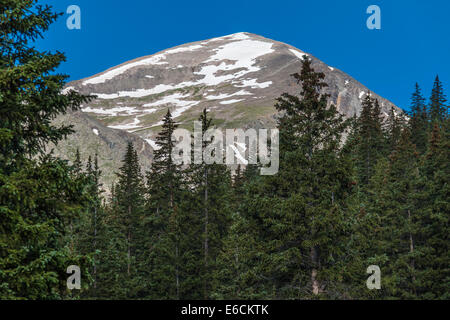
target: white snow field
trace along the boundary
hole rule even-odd
[[[159,84],[152,88],[146,89],[136,89],[132,91],[120,91],[116,93],[107,94],[103,93],[95,93],[99,99],[116,99],[122,97],[126,97],[139,98],[162,93],[166,91],[201,85],[212,86],[240,78],[249,73],[258,71],[262,68],[256,66],[256,59],[264,55],[274,52],[272,42],[263,41],[251,39],[243,33],[240,33],[215,39],[222,40],[228,39],[233,41],[220,46],[212,51],[212,55],[201,64],[205,64],[199,71],[193,73],[203,78],[178,83],[166,84]],[[145,65],[154,65],[167,64],[163,59],[169,54],[198,50],[203,47],[201,44],[167,50],[163,53],[155,55],[145,59],[126,64],[106,72],[96,77],[84,81],[82,85],[91,84],[97,84],[102,83],[119,75],[134,67]],[[272,84],[272,82],[257,83],[257,79],[246,79],[241,81],[239,87],[265,88]],[[233,70],[238,70],[234,73],[229,73],[221,75],[216,75],[220,72],[232,71]],[[145,76],[149,79],[153,76]],[[177,68],[182,67],[178,64]]]
[[[308,56],[308,54],[301,52],[297,50],[291,49],[288,50],[295,55],[295,56],[301,60],[305,59],[304,58],[304,56]]]

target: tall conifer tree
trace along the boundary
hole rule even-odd
[[[193,190],[193,197],[188,200],[190,209],[195,215],[200,217],[201,229],[200,231],[202,244],[202,259],[203,263],[200,267],[201,273],[198,277],[202,279],[201,288],[202,286],[202,298],[207,299],[211,297],[213,277],[217,267],[216,263],[217,257],[222,247],[222,244],[228,230],[231,216],[231,175],[226,165],[220,164],[206,164],[203,157],[202,164],[197,164],[193,163],[188,170],[188,175],[190,184]],[[198,120],[202,123],[202,137],[207,130],[212,128],[212,123],[213,119],[209,117],[208,112],[204,109]],[[206,149],[212,142],[210,141],[203,141],[201,151],[203,155],[208,150]],[[197,242],[198,234],[193,234],[194,238],[190,242]],[[194,223],[195,217],[189,219]],[[196,228],[192,225],[190,229]],[[190,230],[186,230],[186,234]]]
[[[428,139],[427,134],[429,125],[428,124],[428,113],[426,104],[425,99],[422,95],[421,90],[418,84],[416,82],[415,88],[415,92],[412,94],[411,103],[410,119],[409,124],[412,135],[411,136],[412,141],[416,146],[417,151],[421,154],[425,153],[427,146],[427,141]]]
[[[385,154],[385,145],[382,119],[378,102],[375,100],[369,94],[363,99],[361,115],[358,120],[357,131],[359,142],[357,145],[357,165],[360,187],[364,189],[368,184],[370,179],[374,173],[374,169],[379,158]]]
[[[182,195],[182,170],[181,165],[174,162],[172,155],[175,146],[175,142],[173,134],[178,126],[174,121],[169,109],[163,120],[162,129],[156,139],[157,150],[154,150],[152,166],[147,175],[147,192],[148,196],[147,207],[148,216],[146,221],[148,230],[150,230],[150,237],[149,241],[152,245],[147,261],[151,269],[149,273],[149,282],[150,296],[156,298],[164,298],[179,299],[181,295],[181,283],[182,279],[181,268],[181,258],[182,254],[180,246],[181,241],[180,222],[182,217],[179,208]]]
[[[446,104],[447,100],[443,89],[443,85],[439,78],[439,76],[437,75],[434,82],[430,99],[429,108],[429,114],[431,122],[441,122],[448,117],[448,107]]]
[[[88,200],[85,196],[85,181],[77,177],[65,162],[46,154],[45,145],[50,142],[56,143],[72,132],[71,126],[55,126],[51,121],[58,115],[64,113],[69,109],[78,109],[81,104],[89,101],[89,97],[83,96],[73,91],[66,94],[61,93],[67,76],[53,73],[65,58],[62,53],[39,52],[34,46],[34,41],[42,37],[59,15],[48,6],[36,6],[37,0],[9,0],[0,2],[0,208],[1,215],[0,230],[0,298],[19,299],[57,299],[66,296],[66,270],[69,265],[76,264],[88,275],[82,257],[70,251],[67,241],[65,225],[77,217]]]

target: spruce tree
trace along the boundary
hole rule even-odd
[[[327,106],[328,95],[321,92],[326,85],[323,73],[315,72],[310,59],[304,58],[301,73],[293,75],[302,89],[298,97],[285,93],[279,98],[276,107],[280,114],[278,125],[280,132],[280,169],[277,175],[265,177],[253,186],[241,209],[243,217],[256,233],[254,237],[259,244],[255,246],[258,264],[253,265],[249,273],[253,275],[253,284],[264,284],[257,289],[273,298],[301,298],[322,295],[336,296],[340,281],[338,276],[344,253],[343,249],[347,236],[345,200],[351,187],[350,164],[339,152],[342,136],[348,126],[334,105]]]
[[[386,144],[387,144],[386,149],[386,154],[389,154],[395,150],[400,140],[401,135],[402,131],[405,126],[405,120],[402,115],[398,115],[394,108],[395,107],[391,107],[388,117],[385,122],[385,126]]]
[[[191,211],[190,218],[190,227],[188,220],[186,225],[187,229],[196,230],[194,224],[196,220],[196,216],[200,218],[201,227],[200,232],[192,234],[193,238],[188,241],[194,243],[198,241],[198,235],[201,234],[202,264],[197,270],[202,272],[196,275],[201,281],[200,286],[202,290],[200,297],[208,300],[211,296],[214,274],[217,270],[216,260],[221,249],[223,241],[228,231],[231,215],[231,176],[230,172],[226,166],[222,164],[206,164],[203,158],[202,163],[198,164],[193,163],[189,166],[187,175],[190,187],[193,191],[192,196],[184,200],[184,209],[186,213]],[[211,124],[213,119],[209,117],[208,112],[204,109],[198,120],[202,123],[202,137],[207,130],[212,128]],[[211,141],[203,141],[201,151],[203,155]],[[183,234],[189,234],[189,230],[185,230]],[[199,257],[194,257],[198,260]]]
[[[430,138],[428,150],[423,159],[421,169],[423,177],[421,183],[422,189],[420,195],[417,200],[417,206],[423,212],[424,218],[421,222],[422,240],[425,250],[423,257],[419,262],[423,271],[420,279],[418,291],[419,297],[426,299],[449,299],[448,287],[450,274],[448,266],[450,262],[448,234],[449,234],[449,216],[450,208],[448,202],[450,195],[449,180],[450,172],[448,163],[450,159],[450,124],[448,118],[441,127],[435,122],[432,133]]]
[[[0,127],[0,211],[3,217],[0,226],[0,298],[13,299],[56,299],[69,296],[66,289],[67,267],[74,264],[80,266],[84,275],[89,275],[85,258],[70,251],[66,233],[66,225],[81,213],[81,209],[88,201],[85,192],[85,180],[77,178],[72,169],[67,163],[46,153],[45,146],[51,142],[55,144],[72,132],[71,126],[56,126],[51,121],[58,115],[64,113],[69,109],[78,109],[81,104],[89,101],[89,97],[83,96],[73,91],[66,94],[61,93],[67,76],[53,73],[65,58],[62,53],[39,52],[33,45],[34,41],[43,35],[60,14],[54,13],[50,6],[36,6],[37,0],[7,0],[0,4]]]
[[[182,280],[181,269],[181,257],[183,253],[180,247],[181,239],[180,223],[182,219],[179,207],[182,195],[182,170],[181,165],[174,162],[172,156],[175,145],[173,133],[177,128],[169,109],[163,120],[162,129],[156,139],[157,150],[154,150],[152,166],[147,175],[147,201],[146,210],[147,214],[144,224],[149,236],[146,243],[151,243],[151,250],[147,253],[146,264],[148,296],[155,299],[165,298],[170,299],[179,299],[181,295],[181,284]]]
[[[409,124],[412,135],[411,136],[412,142],[414,143],[419,154],[424,154],[426,150],[427,146],[428,116],[427,107],[425,101],[425,99],[422,95],[421,90],[417,82],[415,86],[415,91],[412,95],[411,102],[410,119]]]
[[[355,222],[351,245],[352,257],[348,267],[351,271],[349,280],[352,298],[414,298],[416,291],[416,286],[418,273],[416,260],[421,255],[422,247],[419,240],[419,222],[423,212],[417,209],[416,200],[418,193],[418,156],[412,143],[409,128],[404,128],[397,145],[389,158],[382,157],[378,160],[373,174],[367,187],[367,196],[364,201],[364,205],[355,210]],[[366,276],[361,272],[371,265],[376,265],[380,267],[382,273],[381,280],[381,290],[368,290],[365,285]]]
[[[106,295],[110,298],[135,298],[139,289],[138,264],[137,257],[141,242],[142,235],[140,226],[141,222],[141,218],[144,213],[144,184],[138,157],[132,143],[129,142],[123,159],[121,168],[117,174],[118,179],[114,189],[114,199],[107,213],[106,231],[106,239],[102,238],[108,243],[104,244],[97,270],[98,280],[98,286],[109,287],[102,290],[99,294]]]
[[[73,163],[73,165],[75,173],[80,174],[81,174],[82,170],[82,164],[80,152],[78,147],[76,150],[75,157],[75,159]]]
[[[448,117],[448,107],[446,104],[447,101],[446,96],[444,93],[442,82],[440,80],[438,75],[437,75],[434,82],[430,98],[429,109],[429,114],[431,122],[441,122]]]
[[[378,249],[383,249],[389,259],[386,263],[379,265],[383,270],[384,289],[387,296],[402,298],[413,298],[416,294],[416,283],[417,275],[416,256],[420,255],[421,246],[418,240],[421,231],[418,226],[422,217],[422,212],[416,209],[414,199],[417,192],[417,181],[419,177],[418,160],[418,155],[412,142],[410,128],[405,128],[402,132],[399,143],[394,152],[390,155],[389,174],[386,182],[387,198],[390,204],[381,216],[383,232],[383,242]]]
[[[90,286],[90,290],[84,295],[88,297],[96,297],[97,293],[97,268],[101,246],[104,234],[105,233],[104,208],[102,204],[103,198],[102,193],[104,192],[100,178],[102,174],[98,164],[98,155],[95,154],[93,163],[90,155],[86,167],[86,173],[88,181],[88,193],[91,200],[91,204],[87,206],[86,211],[84,215],[78,232],[80,240],[80,249],[83,253],[92,255],[92,269],[91,267],[92,282]]]
[[[359,142],[357,145],[357,165],[360,188],[364,189],[368,184],[370,179],[374,173],[374,169],[379,158],[385,154],[385,145],[383,127],[378,101],[373,99],[369,94],[364,99],[362,105],[362,110],[358,120],[357,131]]]

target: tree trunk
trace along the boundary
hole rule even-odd
[[[314,245],[311,249],[310,258],[311,256],[311,262],[313,266],[311,273],[311,275],[312,291],[314,295],[318,295],[320,290],[320,285],[318,280],[317,279],[317,270],[316,268],[318,264],[318,258],[317,249]]]
[[[131,255],[131,206],[128,206],[128,212],[130,223],[129,227],[128,225],[127,245],[127,274],[129,277],[130,273]]]
[[[172,182],[169,185],[170,191],[170,206],[172,210],[173,214],[175,214],[174,220],[175,226],[175,231],[174,229],[175,235],[175,265],[176,295],[176,299],[179,300],[180,298],[180,293],[179,272],[179,245],[178,240],[179,236],[178,231],[179,233],[178,226],[178,218],[175,212],[174,203],[174,198],[172,186]]]
[[[94,211],[94,231],[93,246],[94,252],[96,251],[96,247],[97,229],[97,206],[95,206]],[[93,273],[94,283],[93,285],[95,290],[96,288],[96,275],[97,271],[95,257],[94,255],[94,260],[93,262],[94,264],[93,269]]]
[[[204,283],[204,298],[206,299],[208,298],[207,287],[207,280],[209,277],[207,276],[208,268],[208,257],[209,245],[208,240],[209,242],[208,233],[208,225],[209,221],[208,210],[208,175],[206,165],[205,167],[205,190],[204,195],[205,217],[204,231],[205,235],[204,244],[204,264],[205,268]]]
[[[176,279],[176,292],[177,300],[181,299],[180,298],[180,294],[179,275],[178,257],[179,253],[178,242],[176,245]]]
[[[408,217],[410,226],[409,231],[410,249],[410,253],[413,253],[414,251],[414,242],[411,230],[411,214],[409,208],[408,210]],[[413,282],[414,282],[416,281],[415,272],[415,261],[412,257],[411,261],[412,275]],[[415,284],[413,283],[413,287],[414,293],[416,293]]]

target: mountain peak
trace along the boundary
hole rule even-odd
[[[315,69],[325,73],[328,84],[326,91],[330,96],[330,103],[334,103],[341,112],[348,117],[360,113],[363,96],[369,93],[368,89],[345,73],[327,65],[309,54],[287,44],[272,40],[247,32],[240,32],[220,37],[184,44],[144,57],[129,61],[86,79],[73,82],[69,85],[82,93],[96,95],[96,100],[84,106],[82,110],[111,128],[123,130],[139,135],[150,143],[160,128],[161,119],[169,107],[175,119],[183,125],[187,126],[195,120],[202,109],[206,107],[223,127],[233,126],[238,127],[259,126],[273,127],[275,123],[275,99],[285,92],[298,94],[298,87],[290,75],[296,71],[300,71],[302,59],[306,55],[311,57]],[[393,104],[383,98],[373,94],[380,102],[383,111],[387,113]]]

